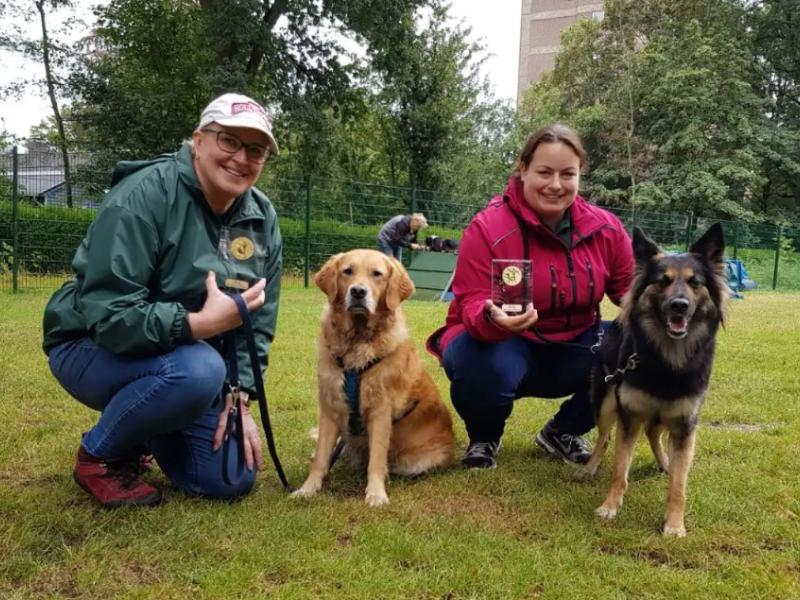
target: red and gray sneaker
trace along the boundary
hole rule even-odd
[[[125,506],[148,506],[160,503],[162,498],[160,491],[139,479],[142,472],[142,467],[138,456],[125,460],[107,460],[92,456],[81,446],[78,452],[76,465],[72,475],[79,486],[93,496],[105,508],[115,508]]]

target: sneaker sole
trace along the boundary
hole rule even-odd
[[[462,465],[465,469],[473,471],[489,470],[497,468],[497,464],[496,463],[491,465],[481,466],[473,466],[467,465],[462,462]]]
[[[147,496],[137,499],[122,500],[107,502],[102,502],[96,498],[89,488],[78,479],[77,474],[73,470],[73,478],[77,485],[86,492],[100,504],[100,506],[106,509],[114,509],[129,506],[158,506],[163,500],[162,494],[158,491],[154,492]]]

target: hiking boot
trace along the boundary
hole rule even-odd
[[[567,433],[562,433],[556,430],[552,425],[552,421],[549,421],[538,434],[536,437],[537,444],[550,454],[563,460],[568,463],[583,464],[587,463],[590,458],[592,453],[591,446],[587,440],[580,436]]]
[[[496,458],[501,446],[501,441],[491,442],[470,442],[466,450],[462,459],[462,463],[466,468],[473,469],[488,469],[497,467]]]
[[[92,456],[81,446],[78,452],[76,465],[73,472],[73,477],[78,485],[93,496],[105,508],[115,508],[123,506],[133,506],[154,505],[161,502],[161,492],[138,478],[142,471],[139,456],[124,460],[107,460]]]

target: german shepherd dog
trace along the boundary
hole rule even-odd
[[[633,247],[637,271],[631,289],[623,301],[622,310],[599,349],[599,360],[593,371],[591,394],[599,434],[593,455],[584,468],[587,475],[595,475],[609,442],[612,427],[617,426],[614,468],[611,486],[604,502],[596,511],[601,518],[613,519],[622,505],[635,443],[643,427],[661,470],[670,474],[663,535],[685,537],[684,516],[688,473],[693,459],[696,429],[700,409],[707,391],[714,355],[716,334],[723,321],[723,311],[729,292],[724,276],[724,241],[722,227],[718,223],[711,226],[686,254],[666,255],[638,228],[634,228]],[[660,439],[664,431],[669,433],[668,456],[663,450]]]

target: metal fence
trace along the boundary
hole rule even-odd
[[[375,247],[377,232],[387,219],[397,214],[419,211],[425,213],[431,226],[424,234],[457,239],[473,215],[489,200],[485,195],[463,196],[411,188],[311,177],[295,180],[274,178],[268,171],[260,183],[274,204],[280,218],[284,242],[285,285],[308,285],[309,277],[331,254],[356,247]],[[13,290],[57,287],[71,276],[71,259],[92,220],[110,183],[110,169],[94,164],[89,156],[71,156],[71,194],[67,193],[60,157],[55,153],[35,152],[20,155],[13,151],[0,156],[0,290]],[[764,223],[722,221],[726,237],[728,256],[742,260],[750,276],[761,289],[800,290],[800,228]],[[629,228],[637,224],[667,250],[685,250],[715,219],[689,214],[654,213],[611,208]]]

